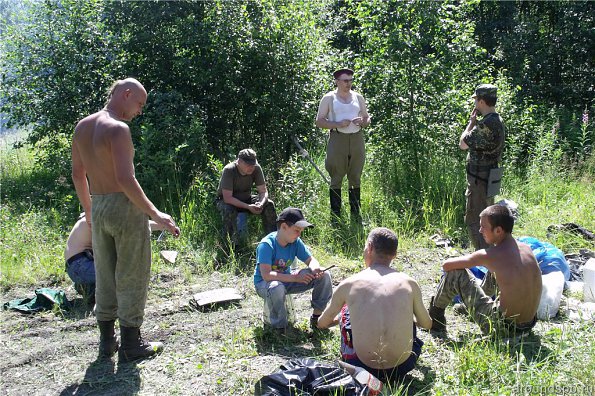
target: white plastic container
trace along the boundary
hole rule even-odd
[[[342,361],[338,361],[339,366],[345,369],[356,381],[362,385],[367,386],[367,391],[366,395],[371,396],[383,396],[388,395],[388,390],[381,381],[366,370],[360,367],[358,367]]]
[[[595,258],[590,258],[583,267],[583,273],[584,287],[583,291],[584,297],[584,302],[595,302]]]
[[[547,320],[556,316],[558,312],[565,282],[564,275],[561,271],[555,271],[542,276],[542,289],[540,301],[537,313],[537,318],[540,320]]]

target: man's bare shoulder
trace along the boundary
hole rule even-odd
[[[381,275],[378,272],[367,269],[351,276],[343,281],[352,285],[357,283],[361,285],[363,283],[375,285],[384,283],[395,284],[402,284],[417,283],[414,279],[407,274],[388,268],[386,272]]]
[[[108,136],[112,134],[119,135],[123,133],[125,134],[129,134],[130,130],[127,124],[123,122],[107,116],[103,111],[99,111],[88,116],[79,121],[75,129],[75,138],[77,134],[90,133],[104,133]]]
[[[537,264],[537,261],[533,252],[532,247],[527,244],[515,240],[516,243],[522,259],[524,263],[529,264]]]

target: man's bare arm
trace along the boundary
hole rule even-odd
[[[234,197],[233,196],[233,191],[231,190],[222,189],[222,196],[223,200],[226,204],[234,206],[238,208],[245,209],[249,210],[250,206],[249,204],[245,203]]]
[[[72,179],[79,200],[85,213],[87,223],[91,224],[91,196],[87,178],[86,177],[86,170],[82,161],[80,155],[75,139],[73,139],[72,148]]]
[[[449,271],[459,269],[469,268],[482,265],[489,268],[490,262],[487,251],[483,249],[467,255],[447,259],[443,264],[442,267],[444,271]]]
[[[430,329],[432,326],[432,320],[428,312],[423,303],[422,295],[421,290],[419,286],[415,280],[411,279],[410,284],[412,289],[413,305],[413,311],[415,318],[417,326],[426,329]]]
[[[341,282],[337,288],[333,293],[330,304],[328,305],[319,318],[317,327],[320,329],[325,329],[334,326],[338,324],[338,315],[343,307],[346,303],[347,296],[349,292],[349,285],[346,280]]]
[[[371,118],[368,112],[367,107],[365,100],[362,95],[358,94],[357,95],[360,106],[360,115],[362,119],[362,120],[360,124],[361,127],[368,127],[371,123]]]
[[[465,150],[469,149],[469,146],[465,143],[464,139],[467,134],[475,127],[476,123],[477,110],[473,109],[472,113],[471,113],[469,122],[466,128],[460,137],[459,144],[460,149]]]
[[[262,278],[268,282],[274,281],[287,282],[295,282],[307,284],[314,278],[312,274],[286,274],[271,270],[273,265],[269,264],[259,263]]]
[[[263,184],[259,186],[256,186],[257,192],[258,192],[259,200],[258,206],[262,207],[263,206],[265,205],[268,199],[268,191],[266,185],[267,184]]]

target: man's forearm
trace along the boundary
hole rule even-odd
[[[268,198],[268,191],[266,191],[262,193],[259,193],[259,201],[261,206],[262,206],[267,202]]]
[[[319,119],[316,121],[316,125],[318,128],[329,129],[334,129],[338,127],[339,125],[339,123],[334,121],[331,121],[327,119]]]
[[[327,307],[327,309],[322,314],[318,320],[317,327],[320,329],[326,329],[336,325],[339,323],[339,319],[338,315],[334,315],[329,312]]]
[[[77,196],[82,207],[87,216],[91,214],[91,208],[92,206],[89,186],[85,175],[82,179],[79,175],[74,175],[72,177]]]
[[[225,200],[225,196],[223,199],[226,204],[234,206],[241,209],[249,209],[249,204],[246,203],[232,196],[226,199]]]
[[[294,274],[290,274],[280,273],[276,271],[272,271],[267,274],[262,274],[264,280],[268,282],[275,281],[284,282],[288,283],[296,281],[293,275]]]

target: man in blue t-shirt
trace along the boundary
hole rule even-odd
[[[254,282],[257,294],[265,300],[270,312],[270,323],[273,328],[280,329],[285,329],[288,323],[285,301],[286,294],[297,294],[312,289],[312,303],[313,313],[310,319],[310,326],[315,330],[318,318],[332,297],[332,286],[330,274],[321,270],[319,262],[315,259],[300,238],[301,231],[313,225],[306,221],[301,210],[296,208],[287,208],[277,217],[277,227],[278,231],[272,232],[262,239],[257,248],[256,266],[254,276]],[[291,268],[297,257],[309,267],[292,273]]]

